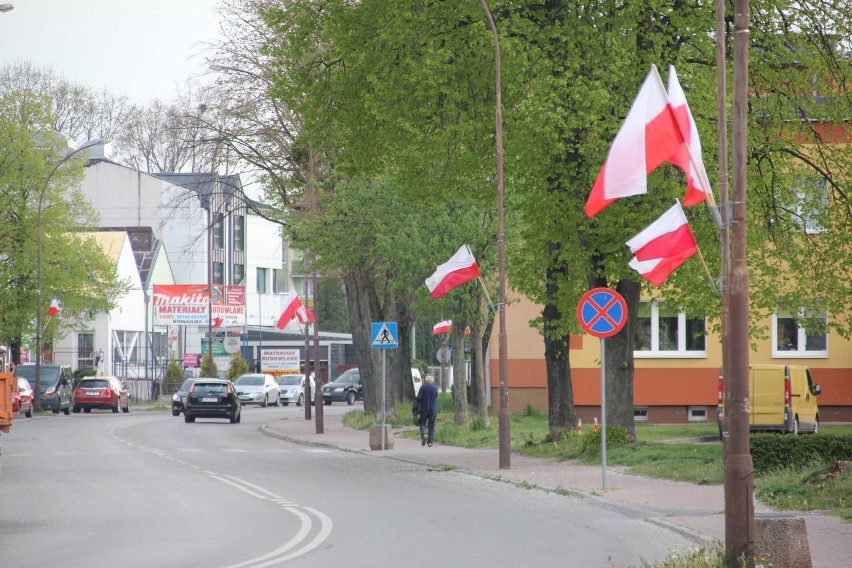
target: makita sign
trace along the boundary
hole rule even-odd
[[[222,327],[245,326],[245,292],[243,286],[201,285],[154,285],[153,295],[154,325],[186,325]]]

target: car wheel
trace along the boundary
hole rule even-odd
[[[269,394],[265,395],[264,399],[261,405],[261,407],[265,408],[266,407],[268,406],[268,395]]]
[[[350,391],[347,395],[346,401],[349,406],[355,405],[354,404],[356,397],[355,393]]]
[[[280,395],[281,394],[277,395],[274,405],[275,406],[277,407],[280,406],[281,401],[280,399]]]
[[[190,415],[185,413],[184,416],[185,419],[185,423],[192,423],[195,421],[194,417],[190,416]]]
[[[30,418],[32,417],[32,407],[27,411],[25,413],[25,417]]]
[[[304,396],[301,394],[300,394],[297,400],[297,406],[301,407],[303,405],[304,401]]]
[[[819,429],[819,419],[820,418],[816,417],[812,434],[817,434]]]
[[[793,423],[792,426],[792,433],[794,436],[799,434],[799,424],[798,417],[794,417]]]
[[[83,409],[83,412],[88,414],[89,412],[90,414],[92,409],[87,407]]]
[[[176,417],[180,415],[180,411],[178,411],[172,410],[172,416]]]
[[[70,409],[71,411],[70,405],[64,409],[63,410],[63,414],[67,416],[68,415],[70,415]]]
[[[57,414],[58,415],[60,411],[58,410],[60,409],[52,409],[53,414]]]
[[[72,410],[73,413],[77,413],[78,415],[81,411],[81,408],[78,406],[74,406]]]
[[[117,401],[115,406],[111,409],[113,413],[118,413],[120,410],[119,402]]]
[[[237,423],[238,417],[236,414],[231,414],[233,415],[229,416],[229,421],[232,425],[233,424]]]
[[[330,400],[324,400],[324,404],[328,406],[332,404],[332,401]]]

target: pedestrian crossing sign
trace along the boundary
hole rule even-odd
[[[398,348],[397,322],[372,322],[371,326],[372,348],[383,349]]]

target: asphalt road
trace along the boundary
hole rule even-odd
[[[191,425],[166,413],[134,412],[127,414],[94,411],[89,415],[48,416],[16,420],[11,433],[1,436],[2,458],[0,481],[0,565],[12,567],[193,567],[260,568],[268,566],[427,567],[523,566],[626,567],[690,546],[688,539],[629,514],[570,497],[521,488],[444,469],[285,442],[262,434],[258,426],[283,416],[303,417],[303,408],[245,408],[241,425],[219,420],[200,420]],[[346,412],[351,408],[337,405],[324,408],[324,412]]]

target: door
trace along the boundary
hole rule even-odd
[[[780,366],[753,366],[751,370],[751,380],[749,401],[751,410],[750,415],[750,426],[755,427],[778,428],[784,427],[784,368]]]
[[[812,431],[816,420],[817,410],[817,402],[813,390],[813,385],[809,370],[805,367],[795,367],[791,369],[791,405],[793,409],[793,416],[798,416],[800,430],[807,431]]]

